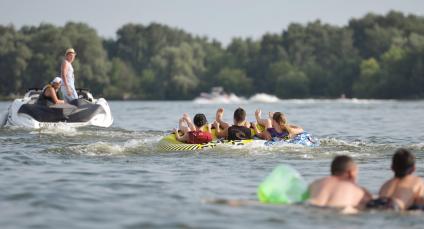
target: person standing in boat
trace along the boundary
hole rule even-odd
[[[64,60],[61,66],[61,76],[62,80],[61,91],[63,95],[66,102],[70,103],[74,100],[78,99],[78,96],[75,87],[74,70],[72,64],[75,58],[76,54],[75,50],[72,48],[70,48],[66,50],[66,51]]]

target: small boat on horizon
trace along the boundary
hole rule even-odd
[[[204,92],[200,93],[200,95],[193,100],[193,102],[201,104],[219,104],[224,103],[222,104],[237,103],[245,103],[246,101],[247,100],[243,97],[239,97],[233,93],[226,93],[223,88],[224,87],[212,87],[211,92],[209,93]]]

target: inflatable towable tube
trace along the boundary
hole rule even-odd
[[[213,139],[211,142],[202,144],[190,144],[181,142],[177,140],[174,133],[166,136],[161,139],[158,144],[158,148],[161,150],[166,151],[188,151],[205,149],[209,148],[213,148],[218,144],[240,145],[244,145],[250,143],[254,141],[253,139],[243,140],[224,140],[218,139],[216,133],[215,129],[213,129],[212,132]]]
[[[203,144],[190,144],[181,142],[177,140],[174,133],[168,135],[164,137],[160,140],[158,144],[158,148],[163,151],[189,151],[213,148],[219,144],[238,145],[245,145],[257,141],[263,141],[265,146],[284,145],[301,145],[309,147],[314,147],[319,146],[319,141],[311,136],[309,133],[305,132],[298,135],[295,138],[286,140],[277,139],[269,141],[251,139],[245,140],[222,140],[217,138],[216,130],[212,128],[212,133],[213,139],[211,142]],[[259,129],[263,130],[263,127],[258,125]],[[253,135],[257,133],[252,130]]]
[[[307,132],[302,132],[304,133],[299,134],[292,139],[283,140],[279,139],[275,139],[268,141],[265,142],[266,147],[267,146],[286,145],[294,144],[297,145],[301,145],[311,147],[316,147],[320,145],[320,144],[319,140],[315,138],[310,134]]]

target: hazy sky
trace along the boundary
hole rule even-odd
[[[351,17],[360,18],[368,12],[384,14],[392,9],[406,13],[412,13],[417,15],[424,16],[424,0],[305,0],[208,0],[121,0],[117,1],[107,0],[72,0],[67,1],[57,0],[0,0],[0,24],[6,25],[12,23],[18,28],[24,25],[37,25],[43,22],[52,23],[56,25],[64,25],[67,21],[84,22],[95,28],[101,36],[114,38],[116,30],[126,23],[141,23],[146,25],[152,22],[157,22],[180,28],[197,35],[204,35],[218,40],[227,45],[233,37],[251,37],[257,39],[267,32],[280,33],[289,23],[294,22],[304,23],[319,19],[323,22],[338,25],[346,25]]]

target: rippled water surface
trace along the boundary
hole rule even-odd
[[[230,206],[223,204],[212,204],[208,200],[221,199],[256,200],[256,187],[266,175],[278,164],[289,164],[298,169],[308,182],[328,174],[330,161],[335,154],[347,154],[353,156],[360,165],[359,183],[375,194],[382,183],[392,175],[389,169],[391,156],[395,149],[402,146],[411,149],[417,156],[417,173],[424,177],[424,101],[333,100],[286,100],[273,104],[247,103],[239,105],[246,109],[252,122],[255,108],[261,108],[264,114],[269,111],[282,111],[288,115],[289,122],[298,124],[321,140],[321,147],[309,148],[290,146],[266,147],[259,144],[247,147],[223,146],[198,152],[161,152],[155,147],[158,140],[176,126],[179,117],[184,111],[189,113],[204,112],[211,121],[219,105],[227,109],[224,118],[230,121],[234,110],[238,105],[197,104],[190,102],[110,102],[115,122],[111,128],[88,128],[74,129],[63,127],[55,129],[31,130],[11,128],[0,128],[0,228],[273,228],[277,227],[296,228],[422,228],[424,215],[420,213],[366,212],[351,216],[342,215],[332,210],[301,206],[255,205]],[[0,101],[0,112],[5,112],[10,103]]]

